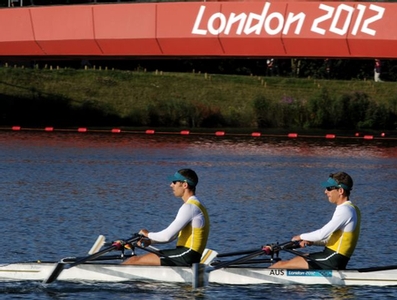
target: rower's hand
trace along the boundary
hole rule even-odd
[[[299,244],[301,248],[304,248],[308,246],[312,246],[313,244],[313,242],[304,240],[300,240],[302,241],[299,241]]]
[[[293,237],[292,237],[291,241],[296,242],[298,242],[300,247],[303,248],[305,248],[307,246],[311,246],[313,243],[309,241],[303,240],[301,239],[300,235],[298,235]]]
[[[150,239],[146,237],[142,237],[137,243],[138,246],[143,247],[147,247],[151,245],[151,241]]]
[[[273,251],[272,246],[268,245],[264,245],[266,246],[262,246],[262,250],[265,254],[269,255],[272,254]]]
[[[138,246],[143,247],[149,247],[147,246],[151,245],[151,240],[148,238],[149,232],[147,229],[141,229],[139,232],[140,235],[142,235],[142,237],[137,243]]]
[[[138,234],[145,236],[143,237],[148,237],[149,231],[146,229],[141,229]]]

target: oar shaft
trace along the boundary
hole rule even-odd
[[[263,249],[260,249],[250,254],[237,259],[231,261],[227,261],[213,266],[213,270],[219,269],[228,266],[241,263],[242,262],[247,261],[251,259],[264,253],[265,253]]]
[[[254,248],[256,249],[238,251],[232,252],[222,253],[218,253],[217,256],[218,258],[223,257],[233,256],[249,254],[253,253],[259,250],[257,249],[259,248]],[[294,241],[290,241],[282,244],[276,245],[273,249],[277,251],[282,250],[285,248],[288,248],[290,245],[292,248],[296,248],[296,243],[298,243]]]
[[[280,251],[281,250],[291,249],[295,248],[300,245],[299,244],[298,242],[294,241],[290,241],[282,244],[278,244],[271,246],[263,246],[262,248],[242,257],[238,258],[234,260],[223,262],[216,265],[207,271],[210,272],[217,269],[218,269],[233,265],[240,264],[248,261],[262,254],[268,254]]]
[[[274,263],[282,259],[279,258],[260,258],[256,259],[250,259],[246,261],[242,261],[229,266],[241,265],[245,265],[260,264],[269,264]],[[215,266],[218,264],[223,263],[221,262],[215,262],[211,265],[214,266]]]
[[[238,251],[225,253],[220,253],[216,256],[219,257],[223,257],[234,256],[241,255],[250,254],[259,250],[256,248],[254,249],[242,251]]]
[[[115,245],[113,246],[111,246],[100,251],[87,257],[85,257],[81,258],[74,262],[75,263],[70,264],[70,267],[77,266],[75,265],[81,264],[85,262],[94,260],[102,255],[114,250],[115,250],[119,247]]]
[[[114,250],[118,249],[118,245],[113,245],[89,256],[79,259],[73,263],[69,264],[69,268],[76,266],[85,262],[94,260],[102,255]],[[56,280],[64,269],[66,263],[61,260],[62,261],[58,262],[52,273],[49,276],[49,277],[44,280],[43,283],[50,283]],[[138,234],[133,234],[135,235],[131,238],[125,241],[128,244],[135,242],[142,238],[142,235]]]
[[[132,255],[109,255],[105,256],[101,256],[91,260],[92,261],[105,261],[122,260],[132,257]],[[61,261],[64,263],[71,264],[81,259],[83,257],[67,257],[69,258],[65,258]]]

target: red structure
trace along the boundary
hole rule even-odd
[[[136,3],[124,4],[80,5],[9,8],[0,9],[0,56],[57,57],[171,57],[175,56],[196,57],[234,57],[238,56],[265,57],[318,57],[337,58],[362,57],[397,58],[397,4],[376,2],[307,2],[292,1],[284,2],[270,2],[250,1],[238,2],[226,1],[222,2]]]

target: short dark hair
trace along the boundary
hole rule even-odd
[[[343,184],[350,188],[350,190],[344,189],[346,196],[349,197],[350,195],[350,191],[353,187],[353,180],[351,176],[344,172],[339,172],[335,173],[331,173],[329,176],[329,177],[334,179],[338,184]]]
[[[197,185],[199,180],[197,175],[196,172],[191,169],[182,169],[178,170],[178,174],[179,173],[194,183],[195,183],[195,186],[192,185],[188,183],[189,187],[192,191],[195,191],[195,189]]]

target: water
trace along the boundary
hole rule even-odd
[[[397,142],[376,140],[342,140],[234,137],[72,133],[0,132],[1,238],[0,250],[2,263],[35,260],[57,260],[66,256],[84,256],[101,233],[109,240],[128,237],[142,228],[157,231],[170,224],[182,202],[173,196],[166,178],[180,168],[190,167],[197,171],[200,179],[197,192],[208,208],[213,225],[208,246],[219,252],[252,249],[267,243],[287,241],[294,235],[320,227],[332,216],[335,207],[328,202],[320,185],[331,172],[346,171],[353,177],[355,183],[351,199],[362,211],[362,232],[358,246],[348,267],[364,267],[395,264],[395,241],[397,209]],[[83,297],[87,299],[141,298],[150,299],[332,299],[391,299],[397,297],[397,288],[311,286],[224,286],[212,285],[204,289],[192,290],[189,286],[153,283],[96,284],[90,285],[57,282],[45,287],[38,283],[0,283],[0,299],[74,299]],[[282,254],[284,259],[290,258],[289,254]]]

